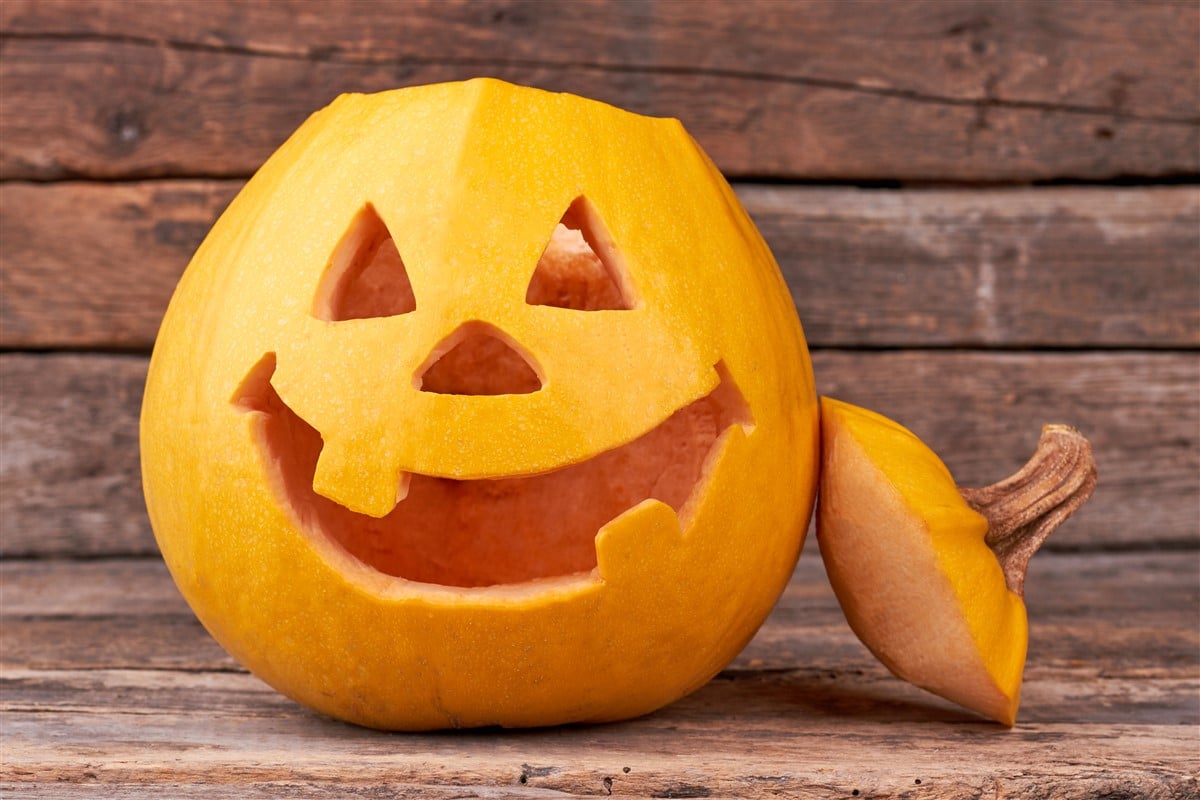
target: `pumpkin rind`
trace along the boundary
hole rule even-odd
[[[522,726],[619,719],[649,712],[704,684],[747,643],[785,586],[801,547],[815,492],[818,415],[809,359],[789,292],[768,249],[722,177],[676,120],[643,118],[597,102],[484,80],[342,97],[309,119],[262,168],[223,214],[191,262],[169,306],[151,361],[141,422],[142,463],[147,506],[160,548],[177,584],[205,626],[239,661],[280,691],[326,714],[377,728],[412,729],[489,725]],[[397,482],[405,472],[465,480],[530,475],[574,464],[631,441],[718,386],[720,364],[744,397],[753,419],[723,432],[683,516],[658,500],[645,500],[604,526],[596,537],[597,568],[590,574],[479,588],[437,586],[381,574],[299,524],[270,484],[255,442],[257,419],[233,402],[246,374],[270,352],[277,358],[271,386],[324,440],[313,489],[354,511],[380,517],[396,504]],[[631,309],[584,312],[525,302],[527,286],[556,223],[577,198],[586,198],[623,258],[634,296]],[[387,317],[326,321],[311,311],[333,248],[369,203],[391,231],[413,287],[415,310]],[[471,396],[421,391],[414,379],[434,347],[466,322],[501,330],[536,363],[543,388],[531,393]]]
[[[985,542],[989,522],[966,504],[945,464],[910,431],[878,413],[824,396],[821,400],[823,473],[816,531],[829,578],[850,626],[867,647],[899,677],[1010,726],[1015,723],[1028,640],[1028,623],[1024,601],[1007,588],[1000,563]]]

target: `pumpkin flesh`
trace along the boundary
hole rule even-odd
[[[595,536],[603,525],[647,498],[661,501],[679,513],[685,527],[691,515],[685,504],[704,479],[707,461],[720,435],[734,423],[751,427],[744,401],[726,373],[714,392],[676,412],[659,426],[631,442],[580,463],[535,476],[471,480],[405,475],[403,496],[392,511],[380,519],[354,512],[313,492],[312,480],[321,447],[321,435],[284,404],[268,382],[275,365],[273,354],[258,364],[236,395],[237,404],[259,416],[257,436],[263,461],[280,504],[290,509],[297,524],[313,535],[327,537],[368,567],[391,576],[449,586],[486,586],[589,573],[596,567]],[[458,362],[466,372],[457,382],[451,373],[441,377],[449,383],[475,382],[489,371],[485,365]],[[487,362],[505,369],[506,361]]]

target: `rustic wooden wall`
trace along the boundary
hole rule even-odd
[[[304,117],[342,91],[364,91],[485,74],[594,96],[641,112],[679,116],[729,176],[781,262],[813,348],[820,390],[889,412],[928,439],[966,484],[988,482],[1021,462],[1046,419],[1073,421],[1095,439],[1102,478],[1095,501],[1050,543],[1051,548],[1200,547],[1200,361],[1200,226],[1200,117],[1196,52],[1200,14],[1189,4],[960,2],[858,3],[850,15],[837,3],[361,3],[332,16],[318,3],[179,2],[148,8],[133,2],[8,2],[0,5],[2,108],[0,112],[0,270],[0,375],[4,413],[0,553],[12,556],[153,554],[137,473],[136,420],[147,353],[174,283],[210,224],[246,178]]]

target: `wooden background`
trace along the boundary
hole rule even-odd
[[[1200,4],[1189,2],[659,2],[97,2],[3,0],[0,18],[0,785],[8,796],[211,796],[210,781],[239,797],[627,794],[686,796],[1183,796],[1200,790],[1200,204]],[[1027,583],[1033,632],[1021,722],[1013,732],[989,726],[890,677],[853,638],[834,604],[811,541],[791,588],[752,646],[708,687],[650,718],[614,726],[412,737],[379,735],[323,720],[279,698],[229,660],[192,619],[159,562],[140,496],[136,424],[148,354],[172,287],[212,221],[257,166],[312,111],[343,91],[372,91],[479,75],[593,96],[642,113],[679,117],[732,181],[783,267],[813,351],[819,391],[885,411],[924,437],[966,485],[990,482],[1023,463],[1044,421],[1073,422],[1094,440],[1101,478],[1094,500],[1047,544]]]

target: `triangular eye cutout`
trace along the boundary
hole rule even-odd
[[[319,285],[312,313],[319,319],[331,321],[385,317],[412,312],[416,307],[414,293],[404,264],[388,229],[373,207],[369,203],[356,216],[336,247]]]
[[[541,305],[585,311],[633,309],[636,303],[624,263],[603,223],[586,199],[581,196],[573,202],[554,231],[551,239],[541,257],[527,290],[526,302],[531,305]]]

